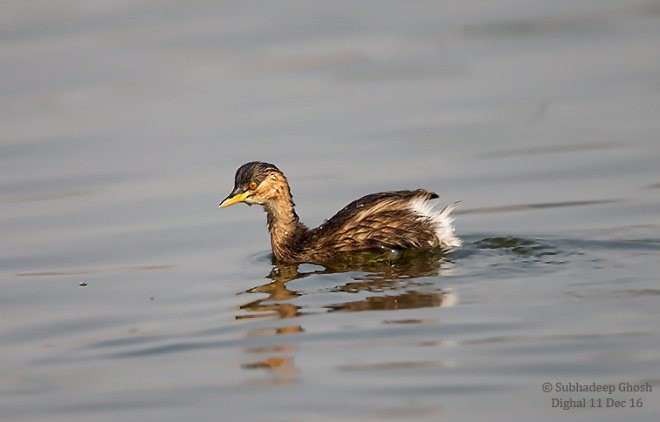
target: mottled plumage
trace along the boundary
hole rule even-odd
[[[434,247],[447,251],[460,246],[461,242],[455,235],[450,214],[454,207],[454,203],[440,210],[436,210],[430,201],[437,198],[437,194],[424,190],[383,192],[367,195],[351,203],[316,229],[309,229],[299,221],[286,177],[275,165],[259,162],[251,162],[240,167],[236,172],[234,190],[219,206],[224,207],[240,202],[262,205],[267,213],[267,219],[273,253],[277,260],[283,262],[324,262],[340,254],[381,249],[429,248]]]

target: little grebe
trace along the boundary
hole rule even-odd
[[[461,245],[460,239],[455,235],[450,214],[456,204],[451,204],[440,210],[435,209],[430,200],[438,198],[438,194],[421,189],[376,193],[365,196],[351,203],[317,228],[309,229],[300,222],[295,210],[289,185],[285,176],[275,165],[261,162],[249,162],[236,171],[234,189],[218,206],[225,207],[241,202],[262,205],[266,211],[273,255],[277,261],[290,263],[327,261],[339,254],[382,249],[430,248],[435,247],[445,252]]]

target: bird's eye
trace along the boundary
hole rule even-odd
[[[255,190],[257,188],[258,184],[254,181],[252,181],[251,183],[250,181],[249,188],[251,190]]]

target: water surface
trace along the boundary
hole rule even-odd
[[[359,3],[150,2],[4,2],[0,22],[0,94],[0,233],[0,418],[13,421],[224,420],[484,420],[536,419],[657,420],[660,396],[659,262],[660,244],[660,3],[652,1],[539,1]],[[466,246],[443,257],[412,255],[397,263],[330,268],[315,265],[273,266],[263,214],[257,207],[216,208],[232,187],[234,169],[252,159],[274,162],[288,175],[302,221],[315,226],[358,196],[377,191],[423,187],[439,192],[442,202],[463,201],[455,221]],[[542,382],[651,383],[653,393],[616,395],[617,399],[642,398],[643,408],[564,410],[551,407],[551,398],[573,396],[541,392]]]

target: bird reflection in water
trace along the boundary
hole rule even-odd
[[[425,250],[385,251],[378,253],[354,254],[340,257],[309,271],[300,271],[300,264],[274,264],[271,272],[265,277],[272,282],[249,289],[246,293],[263,294],[267,296],[249,302],[239,307],[243,312],[235,317],[239,319],[264,318],[292,320],[306,311],[293,303],[294,299],[302,295],[332,293],[331,297],[336,299],[336,293],[352,294],[366,292],[373,294],[360,300],[332,303],[322,306],[329,312],[345,311],[343,312],[410,309],[428,307],[451,306],[457,302],[455,293],[439,289],[431,279],[425,282],[424,278],[440,276],[452,264],[437,250]],[[264,360],[242,364],[243,369],[269,369],[274,376],[273,382],[278,384],[295,382],[297,371],[292,356],[296,349],[294,344],[278,344],[247,349],[246,352],[272,355]],[[330,289],[324,289],[320,292],[305,292],[292,290],[286,286],[288,282],[308,277],[345,273],[349,281]],[[286,324],[273,328],[259,328],[247,332],[248,337],[267,337],[294,334],[305,331],[300,324]]]

